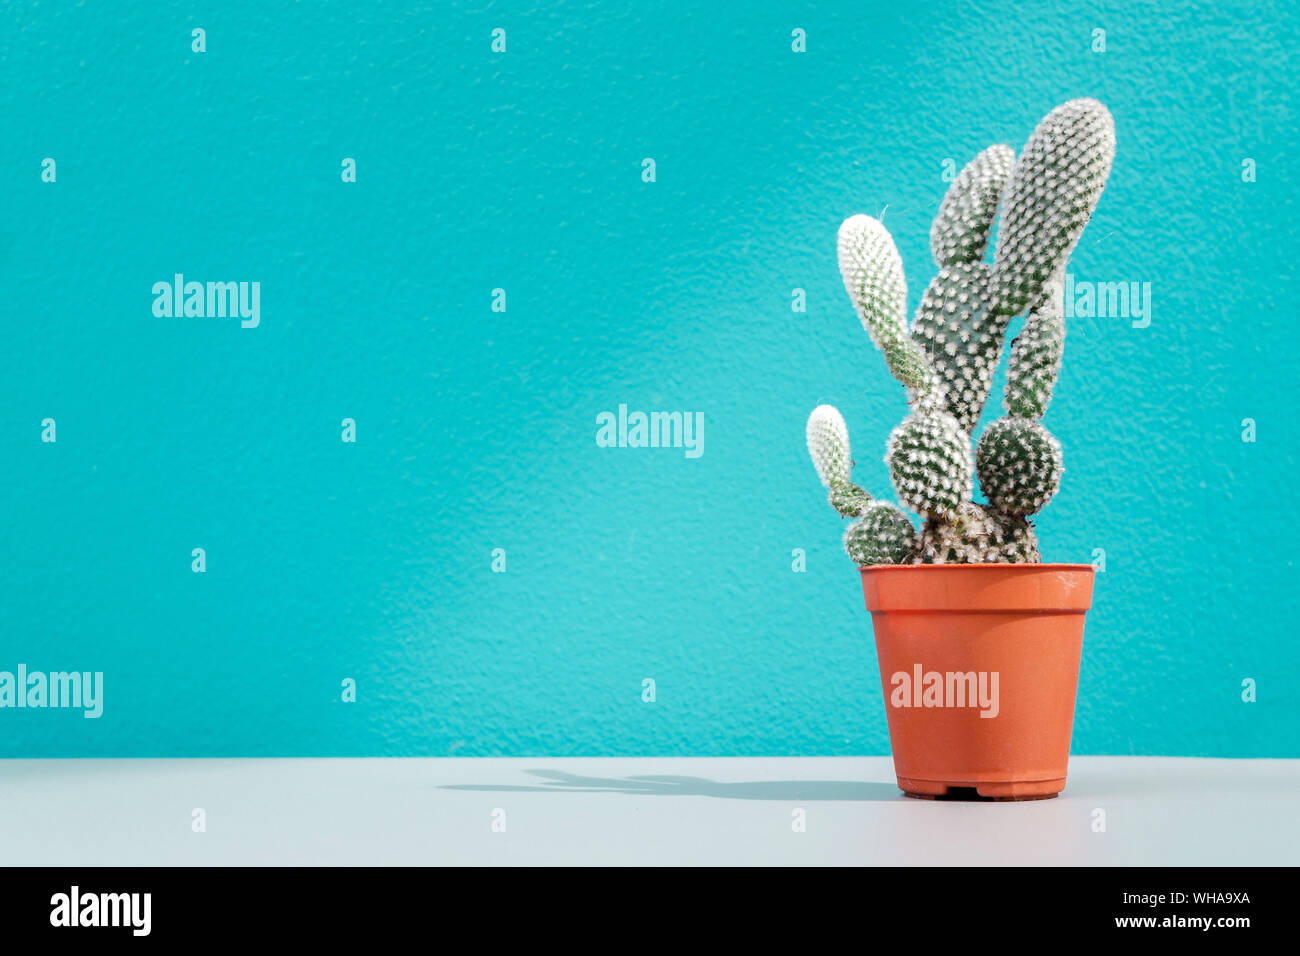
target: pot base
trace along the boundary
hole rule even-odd
[[[1055,798],[1064,788],[1067,778],[1033,781],[1009,782],[945,782],[898,777],[896,782],[906,796],[923,799],[959,799],[962,795],[951,792],[955,790],[967,791],[966,797],[976,797],[998,801],[1023,801]]]

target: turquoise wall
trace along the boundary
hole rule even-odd
[[[1074,742],[1075,752],[1300,757],[1297,651],[1295,321],[1296,12],[1289,2],[1042,5],[1003,1],[949,5],[627,4],[8,4],[0,13],[0,175],[7,186],[0,235],[6,337],[0,351],[0,669],[103,671],[104,716],[94,721],[68,710],[0,710],[0,754],[11,756],[710,754],[885,754],[884,708],[861,591],[802,445],[807,411],[831,401],[846,413],[864,486],[886,495],[883,440],[904,412],[902,396],[856,321],[836,271],[834,231],[847,214],[885,212],[907,268],[912,306],[934,271],[926,244],[947,158],[959,165],[995,140],[1018,147],[1053,104],[1086,94],[1110,105],[1120,145],[1110,185],[1071,265],[1076,280],[1151,282],[1151,325],[1118,318],[1076,318],[1048,425],[1066,446],[1067,477],[1038,527],[1048,561],[1106,561],[1088,623]],[[261,324],[153,316],[151,287],[173,276],[261,282]],[[705,452],[597,447],[596,415],[619,408],[703,412]],[[342,158],[357,159],[357,183],[341,182]],[[57,420],[57,443],[41,442],[42,419]],[[342,419],[356,419],[357,443],[340,441]],[[206,29],[207,52],[191,52],[192,28]],[[791,52],[792,29],[806,29],[807,53]],[[357,702],[339,700],[343,678],[357,681]],[[194,547],[206,548],[207,572],[191,572]],[[806,289],[807,313],[791,311],[793,288]],[[43,158],[56,159],[57,182],[41,182]],[[1257,703],[1241,702],[1243,679],[1257,681]],[[506,549],[506,573],[492,573],[492,549]],[[792,573],[792,549],[805,549],[807,573]],[[495,27],[506,29],[506,53],[489,49]],[[641,702],[642,679],[656,680],[656,702]],[[657,182],[642,182],[643,158],[656,160]],[[506,289],[507,311],[491,310],[493,288]]]

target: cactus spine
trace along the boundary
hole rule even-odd
[[[927,287],[909,328],[906,316],[906,284],[900,255],[883,223],[862,214],[847,218],[838,231],[838,262],[850,300],[890,372],[906,387],[911,412],[889,437],[885,456],[898,499],[923,518],[919,533],[901,509],[875,499],[852,481],[848,431],[841,414],[829,404],[815,408],[807,423],[807,446],[831,504],[842,516],[857,518],[844,535],[846,553],[859,565],[899,563],[1031,563],[1041,560],[1030,519],[1056,494],[1064,470],[1060,444],[1042,424],[1060,368],[1065,336],[1061,294],[1067,262],[1103,191],[1116,151],[1113,118],[1097,100],[1077,99],[1055,108],[1038,124],[1018,159],[1007,145],[990,146],[968,163],[951,185],[931,226],[930,246],[939,271]],[[1023,329],[1011,346],[1003,405],[1008,415],[986,428],[972,456],[971,434],[981,417],[1011,319],[1028,310]],[[991,265],[984,260],[1000,205],[1001,223]],[[971,500],[975,476],[988,503]]]

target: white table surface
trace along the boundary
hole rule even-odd
[[[795,864],[1295,865],[1300,862],[1300,761],[1075,756],[1065,793],[1056,799],[1019,803],[938,802],[904,798],[896,787],[889,757],[861,758],[563,758],[0,760],[0,865],[674,864],[742,865]],[[206,833],[192,830],[193,809],[205,810]],[[1105,832],[1094,832],[1095,809],[1105,813]],[[794,831],[795,810],[804,810],[805,831]],[[497,810],[504,811],[505,832],[492,830]]]

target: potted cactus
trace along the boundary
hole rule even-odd
[[[1054,797],[1065,783],[1085,613],[1091,602],[1092,566],[1042,563],[1032,518],[1056,493],[1063,472],[1062,447],[1042,423],[1060,367],[1064,343],[1063,286],[1067,261],[1101,195],[1115,154],[1114,121],[1096,100],[1078,99],[1057,107],[1039,123],[1018,159],[1009,147],[995,144],[977,155],[953,181],[934,219],[929,240],[938,269],[908,327],[902,261],[884,224],[863,214],[848,218],[838,232],[839,267],[857,314],[893,374],[906,388],[910,411],[889,437],[885,458],[898,499],[921,517],[919,531],[899,507],[875,499],[852,481],[849,435],[841,414],[829,404],[814,409],[807,423],[807,445],[833,509],[854,520],[844,536],[845,550],[858,567],[874,627],[897,781],[908,795],[934,797],[961,792],[1002,800]],[[1022,331],[1011,345],[1002,417],[984,429],[972,453],[972,433],[982,415],[1009,323],[1027,312]],[[1001,220],[991,263],[987,246],[1000,206]],[[986,501],[972,498],[975,476]]]

